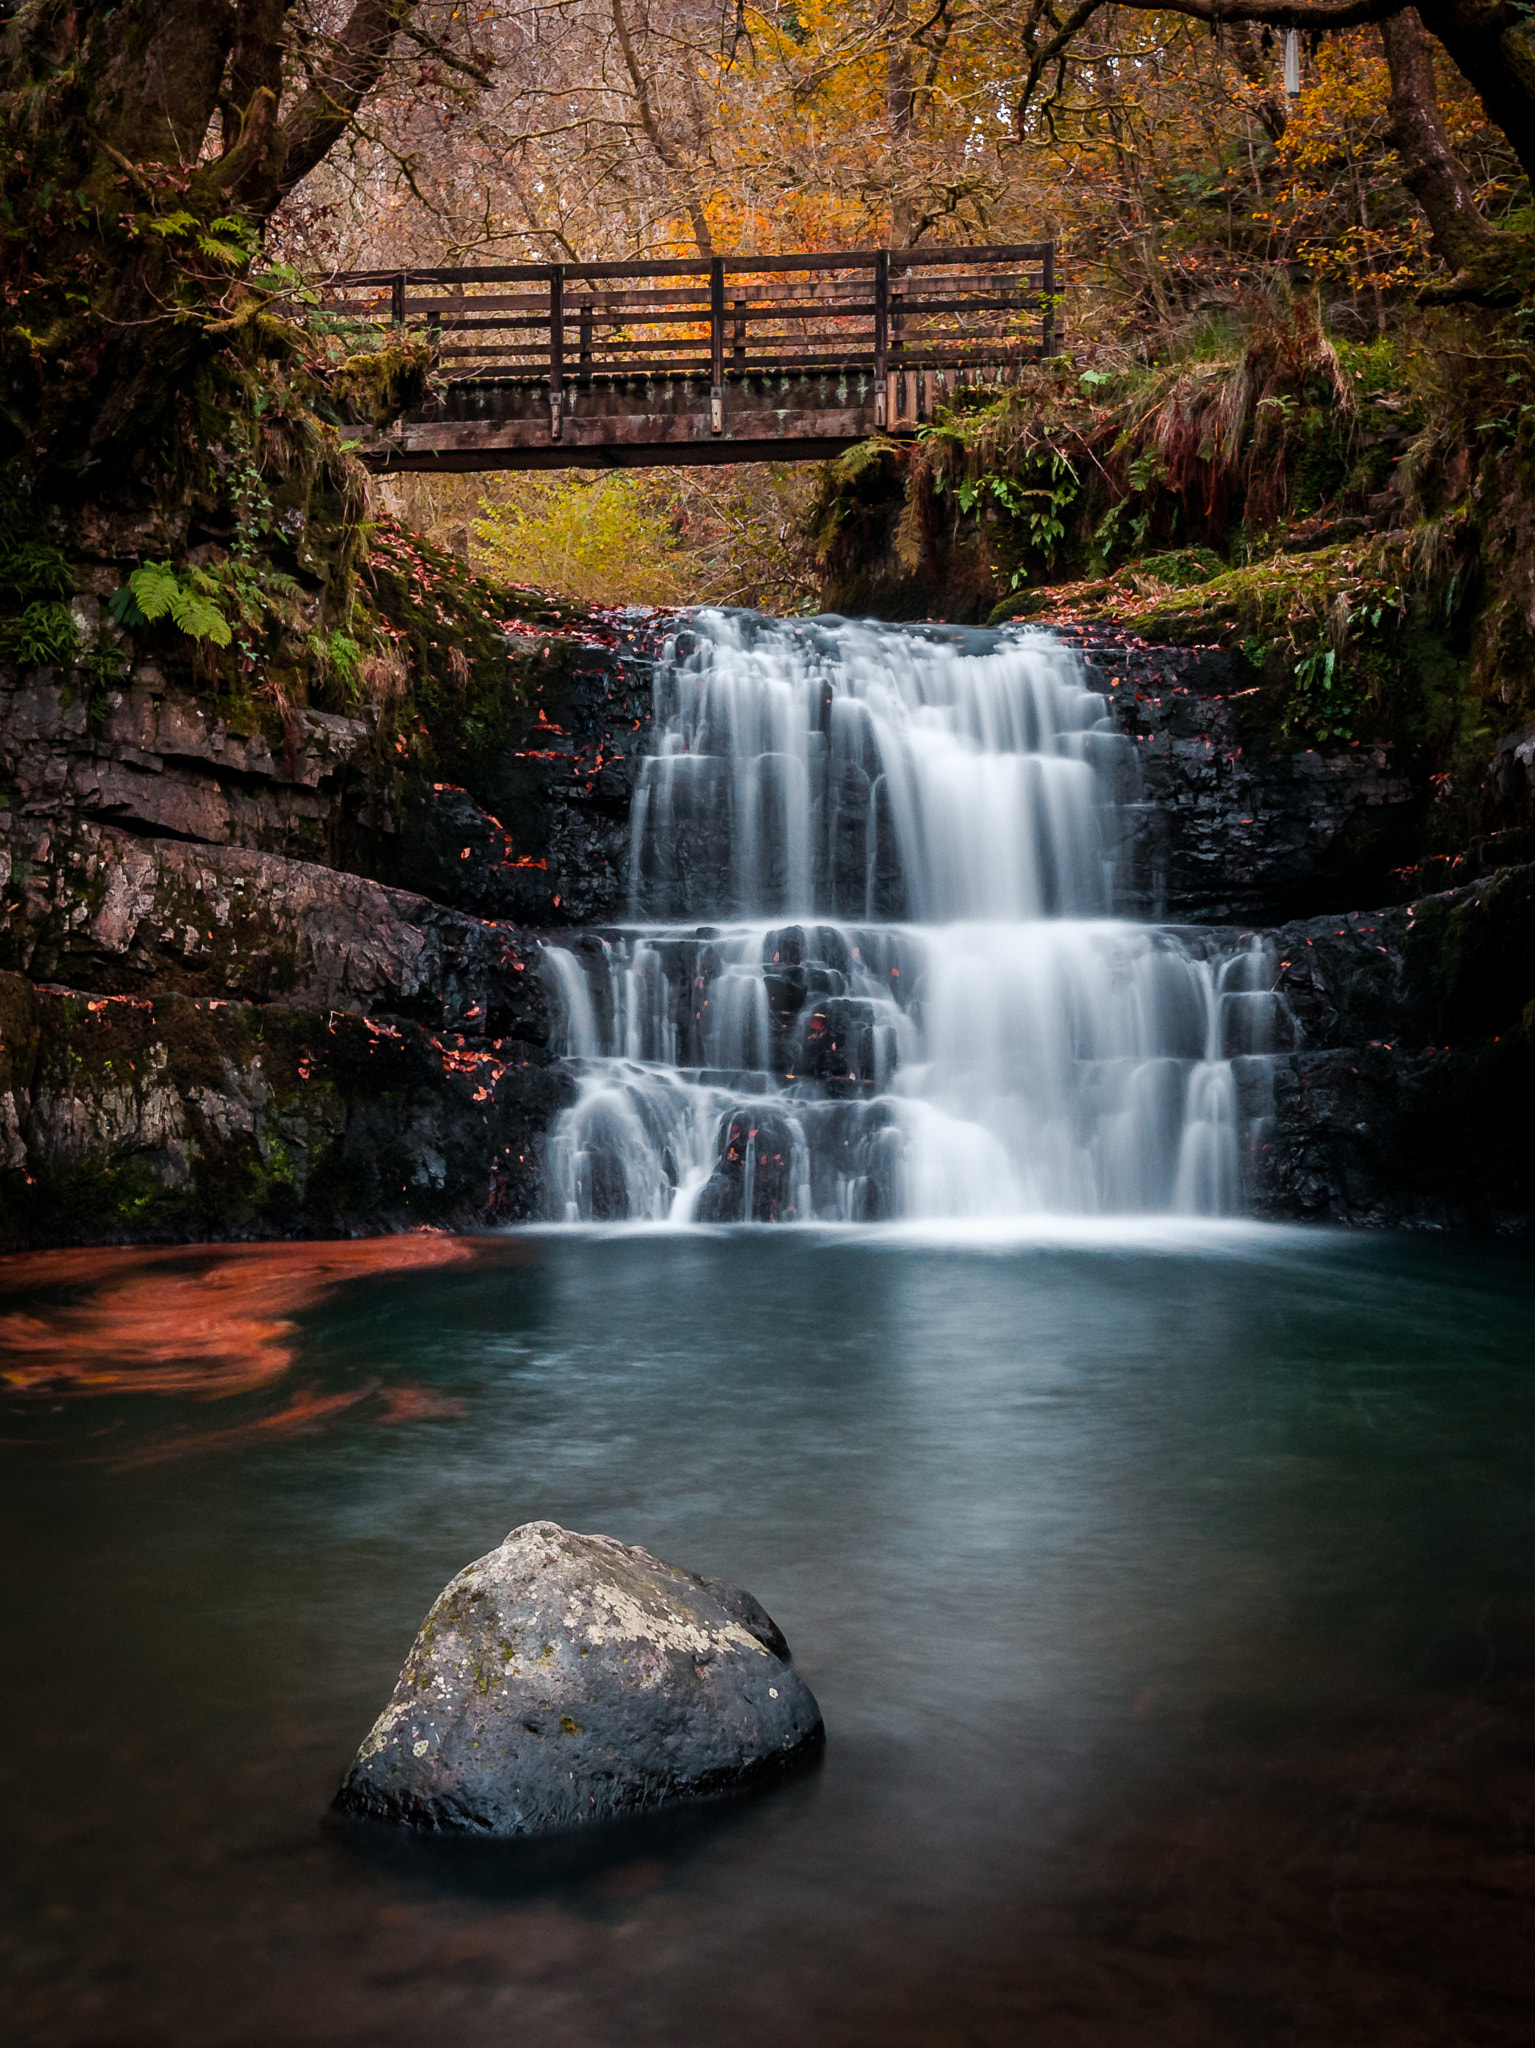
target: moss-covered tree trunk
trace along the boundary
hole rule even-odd
[[[277,202],[331,149],[382,72],[392,45],[413,12],[412,0],[356,0],[342,27],[330,34],[295,0],[14,0],[0,9],[0,457],[46,498],[95,488],[127,463],[145,464],[173,428],[175,399],[205,365],[238,369],[245,331],[262,305],[245,280]]]

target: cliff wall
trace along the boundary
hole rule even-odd
[[[542,1212],[541,1141],[574,1085],[555,1052],[539,935],[621,919],[634,765],[648,744],[654,621],[586,620],[518,635],[521,685],[495,745],[466,754],[462,783],[437,782],[381,741],[378,718],[293,710],[277,733],[144,667],[106,702],[81,703],[48,671],[0,676],[0,841],[7,867],[0,949],[0,1245],[357,1232],[525,1220]],[[1274,1057],[1241,1057],[1242,1086],[1262,1122],[1249,1173],[1259,1214],[1336,1221],[1502,1228],[1530,1220],[1535,934],[1527,837],[1515,821],[1458,858],[1419,859],[1433,793],[1384,745],[1275,749],[1250,726],[1253,681],[1231,650],[1153,644],[1095,627],[1073,634],[1114,715],[1122,912],[1187,926],[1194,944],[1265,932],[1275,961]],[[1496,757],[1495,815],[1519,820],[1535,787],[1535,745],[1510,744]]]
[[[465,784],[437,783],[368,716],[291,708],[278,725],[141,665],[127,686],[85,701],[49,670],[0,674],[0,874],[0,1245],[362,1232],[435,1224],[463,1228],[540,1213],[540,1139],[573,1085],[551,1050],[549,1007],[536,931],[620,911],[632,756],[645,739],[650,695],[642,632],[629,647],[601,620],[563,630],[514,633],[517,689],[507,693],[497,744],[465,752]]]

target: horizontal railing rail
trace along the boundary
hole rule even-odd
[[[575,263],[345,273],[329,281],[320,312],[345,324],[428,337],[441,372],[450,380],[511,376],[560,385],[567,379],[708,372],[719,385],[728,373],[834,368],[869,369],[877,378],[897,370],[1024,362],[1054,353],[1057,297],[1052,243],[1040,242],[952,250],[841,251],[791,257]],[[517,284],[538,286],[536,293],[505,290]]]
[[[911,425],[939,394],[974,378],[1001,379],[1058,351],[1060,295],[1053,242],[1038,241],[962,248],[834,251],[779,257],[744,256],[356,271],[330,278],[320,294],[318,313],[341,332],[421,338],[430,343],[432,397],[410,421],[460,421],[458,455],[469,453],[464,404],[547,403],[548,440],[558,444],[579,393],[707,382],[709,435],[725,435],[727,410],[760,414],[768,403],[758,379],[855,378],[875,427]],[[826,439],[827,431],[804,405],[766,435]],[[640,444],[647,430],[632,424],[611,431]]]

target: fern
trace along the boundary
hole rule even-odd
[[[152,623],[169,613],[181,587],[179,578],[168,563],[145,562],[130,574],[127,587],[144,621]]]
[[[16,540],[0,549],[0,588],[27,598],[63,598],[69,595],[73,586],[73,578],[67,563],[55,548],[34,540]]]
[[[209,640],[219,648],[228,647],[232,638],[232,627],[212,599],[201,593],[190,589],[182,589],[171,607],[171,617],[182,632],[193,638]]]
[[[168,563],[147,562],[133,571],[128,580],[126,595],[144,623],[152,623],[167,616],[188,637],[208,640],[221,649],[232,641],[232,628],[206,587],[212,580],[196,572],[183,580]],[[108,607],[121,625],[135,623],[124,600],[125,592],[117,592]]]
[[[69,606],[59,601],[44,601],[30,604],[20,616],[0,626],[0,649],[22,669],[41,667],[67,667],[73,663],[79,650],[79,634]]]

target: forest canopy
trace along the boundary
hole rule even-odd
[[[1300,504],[1378,489],[1348,452],[1361,389],[1426,421],[1436,369],[1409,370],[1428,304],[1495,309],[1525,360],[1535,65],[1529,10],[1510,0],[1446,0],[1414,10],[1379,0],[1078,0],[563,0],[456,5],[450,0],[8,0],[0,6],[0,417],[14,474],[45,495],[155,494],[154,466],[207,508],[208,531],[239,546],[274,469],[322,482],[338,505],[360,496],[347,419],[401,403],[429,366],[408,352],[352,358],[313,316],[317,286],[347,268],[1054,239],[1060,249],[1069,380],[1017,409],[942,436],[905,463],[913,557],[930,558],[931,494],[949,489],[945,516],[1002,521],[1004,545],[983,544],[993,594],[1171,538],[1239,550]],[[444,480],[381,499],[458,555],[521,581],[544,559],[579,597],[702,597],[796,608],[819,601],[830,556],[852,545],[860,484],[799,471],[607,484]],[[1485,407],[1469,392],[1415,475],[1451,474]],[[1525,407],[1498,400],[1510,435],[1526,433]],[[1366,351],[1344,374],[1335,347]]]
[[[7,310],[0,405],[27,460],[77,465],[133,433],[178,367],[255,319],[253,272],[311,279],[337,267],[799,249],[1054,236],[1066,252],[1068,330],[1079,343],[1144,347],[1148,325],[1281,272],[1314,280],[1331,315],[1382,332],[1389,307],[1427,289],[1498,300],[1522,265],[1535,106],[1535,51],[1526,8],[1474,0],[1405,9],[1377,0],[1179,0],[1167,7],[1043,0],[583,0],[455,6],[448,0],[135,0],[121,6],[14,0],[0,7],[0,257]]]

